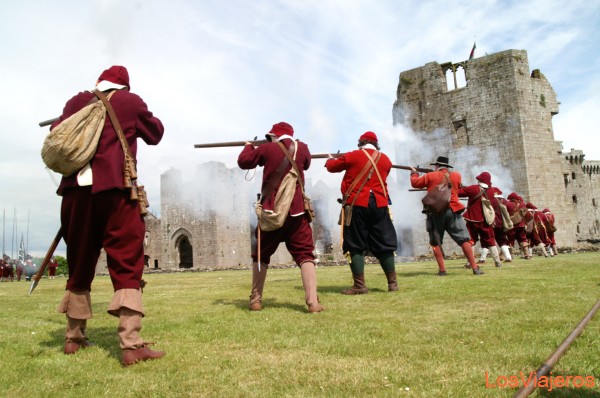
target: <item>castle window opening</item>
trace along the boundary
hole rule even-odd
[[[564,181],[565,187],[567,187],[569,182],[569,176],[568,174],[564,174]]]
[[[573,203],[577,203],[577,195],[573,195],[572,197]]]
[[[450,63],[442,65],[442,69],[446,78],[447,90],[450,91],[460,88],[466,87],[466,70],[462,64],[453,64]]]
[[[597,206],[596,203],[595,198],[592,198],[592,206],[596,207]]]
[[[576,175],[575,172],[572,172],[572,179],[575,180],[576,179]]]

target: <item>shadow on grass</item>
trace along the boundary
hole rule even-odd
[[[306,307],[298,304],[286,302],[277,302],[277,298],[263,298],[262,302],[263,310],[271,308],[275,309],[280,308],[290,309],[296,311],[302,312],[306,312]],[[247,300],[238,299],[232,300],[219,299],[214,301],[213,300],[213,304],[234,306],[244,311],[249,311],[248,309],[249,301]]]
[[[119,346],[117,332],[117,322],[114,327],[93,327],[93,320],[88,321],[88,326],[86,330],[86,334],[89,339],[95,346],[89,349],[100,349],[106,352],[107,356],[115,358],[119,362],[121,358],[121,350]],[[65,328],[58,328],[50,332],[51,339],[40,342],[40,346],[60,351],[62,354],[65,340]]]

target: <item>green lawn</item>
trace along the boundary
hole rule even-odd
[[[519,259],[497,270],[490,259],[482,268],[487,274],[476,277],[462,267],[464,260],[448,260],[448,277],[437,277],[435,262],[397,263],[400,291],[388,294],[384,274],[377,264],[366,266],[367,295],[345,296],[338,293],[351,284],[349,267],[336,266],[318,268],[319,295],[327,311],[317,314],[307,314],[298,268],[270,270],[265,289],[263,312],[248,312],[247,308],[251,276],[250,270],[146,275],[144,339],[157,342],[155,348],[168,351],[165,358],[124,368],[119,363],[120,354],[116,333],[117,319],[105,313],[113,290],[108,277],[96,277],[92,294],[94,317],[88,324],[88,335],[97,346],[69,356],[62,354],[64,315],[55,312],[64,290],[65,279],[42,280],[33,294],[27,297],[30,282],[0,283],[0,298],[3,310],[0,314],[1,397],[399,397],[511,397],[516,388],[488,388],[499,379],[533,372],[545,361],[600,298],[600,253],[575,253],[527,261]],[[596,315],[551,372],[553,376],[593,378],[594,388],[555,388],[551,391],[537,390],[532,396],[557,397],[600,397],[600,314]]]

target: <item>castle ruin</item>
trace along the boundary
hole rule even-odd
[[[549,82],[539,70],[530,71],[526,50],[508,50],[458,63],[430,63],[401,73],[393,110],[393,124],[410,129],[431,151],[413,151],[399,156],[401,147],[397,148],[397,157],[405,164],[429,164],[439,155],[449,157],[454,169],[462,174],[464,185],[474,184],[476,175],[485,170],[491,172],[493,184],[503,190],[506,196],[513,190],[541,209],[548,208],[555,214],[558,229],[556,236],[559,247],[576,247],[600,242],[599,184],[600,161],[586,161],[583,151],[573,149],[563,154],[561,142],[554,139],[552,117],[560,112],[557,97]],[[145,248],[148,267],[173,269],[182,268],[205,269],[240,268],[251,266],[250,252],[256,220],[252,203],[256,194],[242,184],[247,175],[245,171],[227,168],[223,163],[211,162],[199,166],[193,179],[184,183],[180,170],[169,170],[161,176],[161,218],[148,215]],[[338,187],[330,188],[318,183],[312,186],[308,179],[306,189],[317,206],[317,220],[313,225],[318,256],[322,260],[340,260],[344,258],[332,236],[338,234],[337,217],[339,207],[334,200],[339,194]],[[423,222],[397,227],[402,255],[419,255],[430,253],[423,218]],[[272,260],[273,264],[294,264],[282,244]],[[456,249],[451,242],[446,242],[449,254]],[[408,180],[404,174],[397,179]]]

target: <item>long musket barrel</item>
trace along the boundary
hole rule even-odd
[[[567,350],[573,341],[577,338],[600,307],[600,301],[599,299],[592,308],[561,344],[556,350],[540,367],[536,372],[536,377],[538,381],[541,376],[546,376],[559,359]],[[530,395],[537,386],[532,380],[522,387],[512,398],[524,398]]]
[[[312,154],[311,157],[313,159],[325,159],[329,158],[330,155],[335,158],[345,154],[341,153],[337,152],[339,153],[327,154],[329,153],[324,153]],[[405,170],[410,170],[414,167],[408,166],[398,165],[392,165],[391,167],[393,168]],[[426,173],[434,171],[433,169],[415,167],[413,168],[417,170],[417,171]]]
[[[245,146],[247,142],[253,145],[258,146],[270,142],[266,140],[250,140],[244,141],[222,142],[217,143],[199,144],[195,144],[193,148],[211,148],[228,147],[232,147]]]
[[[410,170],[413,168],[418,171],[426,173],[434,171],[433,169],[416,167],[407,166],[399,165],[392,165],[392,168],[400,169],[405,170]]]
[[[40,122],[39,121],[39,126],[42,127],[44,127],[50,125],[56,121],[59,120],[59,117],[55,117],[55,118],[50,119]]]
[[[33,279],[32,283],[30,287],[29,294],[30,295],[38,284],[44,273],[48,265],[50,260],[54,253],[62,237],[62,226],[57,233],[57,234],[50,246],[47,253],[43,260],[37,273]]]

